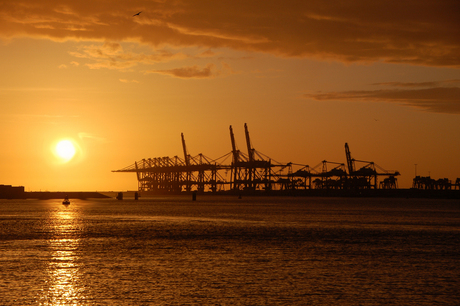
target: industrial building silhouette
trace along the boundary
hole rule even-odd
[[[352,158],[349,146],[345,143],[346,164],[328,161],[324,160],[314,167],[306,165],[291,163],[280,163],[263,154],[252,147],[247,124],[244,124],[247,152],[246,154],[237,149],[232,126],[230,126],[230,136],[232,151],[217,159],[212,159],[202,154],[191,156],[187,150],[184,135],[181,133],[183,152],[183,158],[178,156],[149,158],[140,160],[131,165],[112,172],[125,173],[136,173],[138,182],[138,190],[142,192],[175,193],[196,191],[201,192],[233,192],[237,193],[246,192],[264,192],[314,190],[359,190],[382,189],[398,189],[397,177],[401,174],[397,171],[391,171],[385,170],[371,161],[360,160]],[[227,162],[231,157],[231,163]]]

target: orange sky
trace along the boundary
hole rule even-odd
[[[344,144],[348,141],[353,158],[373,161],[384,169],[400,171],[399,187],[410,187],[417,167],[417,175],[455,180],[460,174],[460,6],[460,1],[344,1],[151,1],[83,1],[0,0],[0,120],[2,149],[0,153],[0,184],[23,185],[28,190],[133,190],[137,188],[135,174],[111,173],[143,158],[182,155],[180,133],[183,132],[191,155],[203,154],[216,159],[231,151],[229,125],[233,126],[239,148],[245,152],[244,123],[248,124],[254,148],[280,162],[291,162],[315,166],[323,160],[345,162]],[[51,150],[57,141],[64,138],[73,140],[79,146],[77,155],[68,163],[59,162]]]

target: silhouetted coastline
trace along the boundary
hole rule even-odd
[[[102,198],[110,198],[110,196],[103,194],[99,192],[76,192],[74,191],[70,192],[60,191],[56,192],[44,191],[25,192],[22,186],[17,187],[1,185],[0,192],[0,199],[37,199],[41,200],[54,199],[63,199],[67,196],[68,198],[79,199]]]
[[[194,192],[201,195],[207,195],[246,196],[271,196],[275,197],[280,196],[319,197],[360,197],[383,198],[418,198],[441,199],[460,199],[460,190],[447,190],[419,189],[412,188],[408,189],[360,189],[356,190],[342,189],[321,189],[299,190],[273,190],[269,191],[257,190],[241,190],[237,192],[231,190],[227,191],[211,192],[198,192],[194,191],[173,193],[173,192],[150,191],[138,192],[139,197],[148,197],[166,195],[192,195]],[[64,191],[40,191],[26,192],[22,186],[15,187],[8,185],[1,185],[0,199],[39,199],[43,200],[52,199],[62,199],[67,196],[74,199],[107,198],[115,198],[120,192],[78,192],[72,191],[68,192]],[[120,193],[124,194],[126,199],[132,199],[137,191],[127,191]]]
[[[243,190],[238,192],[232,191],[206,192],[197,192],[197,194],[211,196],[215,195],[217,196],[221,195],[228,196],[243,197],[247,196],[254,197],[260,196],[281,197],[348,197],[363,198],[367,197],[372,198],[416,198],[439,199],[460,199],[460,190],[426,190],[409,188],[411,189],[371,189],[355,190],[335,189],[323,190],[319,189],[303,190],[279,190],[265,191]],[[177,193],[169,192],[145,191],[140,193],[139,191],[140,197],[149,197],[169,195],[188,195],[192,196],[193,192],[179,192]],[[133,196],[127,195],[127,199],[133,198]]]

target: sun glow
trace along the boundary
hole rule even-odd
[[[56,156],[62,160],[67,162],[68,161],[69,161],[75,156],[76,150],[75,146],[72,141],[68,140],[60,140],[56,145],[54,151]]]

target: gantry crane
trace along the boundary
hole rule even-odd
[[[386,176],[390,179],[386,181],[391,181],[391,184],[386,184],[384,188],[396,188],[397,185],[395,176],[401,175],[398,171],[389,171],[385,170],[378,166],[373,162],[365,161],[361,160],[357,160],[351,157],[350,149],[349,148],[348,143],[345,143],[345,150],[347,162],[348,170],[347,188],[352,189],[368,189],[372,188],[376,189],[378,188],[377,179],[378,176]],[[355,166],[355,162],[360,162],[366,164],[358,170],[356,170]],[[377,172],[376,167],[380,169],[383,172]]]
[[[230,125],[230,134],[232,151],[218,159],[212,160],[201,154],[194,157],[189,154],[183,132],[181,135],[183,159],[177,156],[142,159],[129,166],[113,172],[136,172],[139,191],[166,192],[187,192],[196,191],[201,192],[223,190],[241,191],[246,190],[250,192],[258,190],[262,191],[279,190],[312,189],[312,178],[316,178],[313,183],[314,188],[329,189],[350,189],[377,188],[377,176],[386,176],[379,188],[397,188],[395,176],[400,174],[396,171],[392,172],[384,170],[372,162],[368,162],[352,158],[349,146],[345,142],[346,164],[324,161],[313,168],[298,164],[290,163],[284,164],[277,162],[255,150],[251,142],[248,125],[244,124],[247,155],[237,148],[232,127]],[[444,179],[437,182],[438,189],[445,189],[451,186],[460,187],[460,178],[454,184]],[[223,164],[228,157],[232,157],[232,165]],[[356,169],[356,163],[366,163],[363,167]],[[293,171],[293,166],[304,166],[297,171]],[[228,171],[230,170],[230,179],[226,180]],[[322,163],[322,170],[316,170]],[[333,168],[328,169],[331,163]]]

